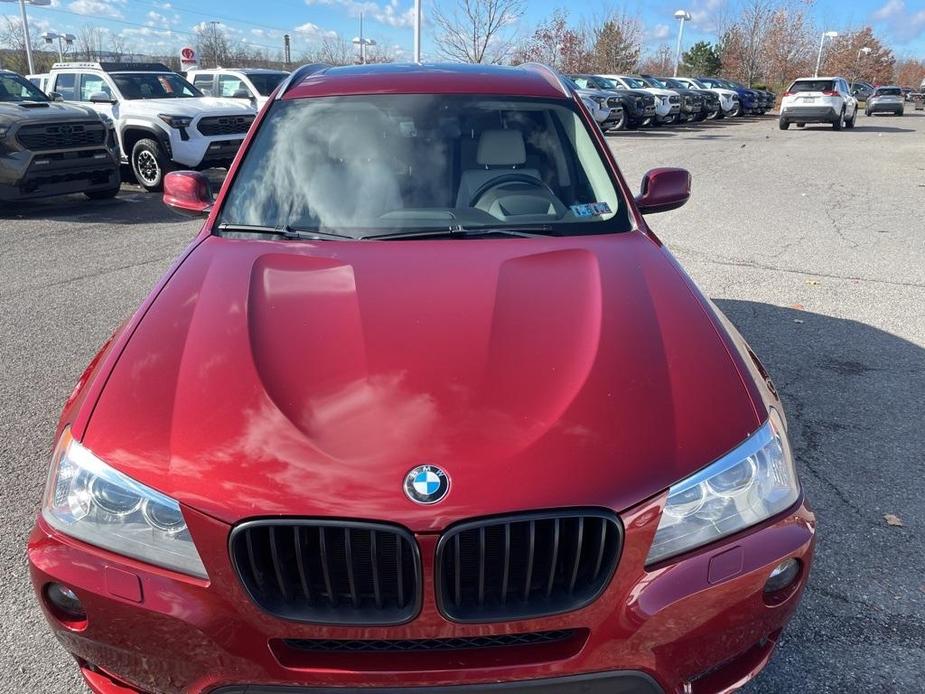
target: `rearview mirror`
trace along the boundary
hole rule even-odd
[[[687,170],[678,168],[658,168],[648,171],[643,177],[640,194],[634,199],[642,214],[664,212],[681,207],[689,200],[691,188],[691,176]]]
[[[102,91],[98,91],[100,92],[95,92],[90,95],[89,100],[92,103],[105,103],[110,104],[115,102],[112,96]]]
[[[163,201],[166,206],[186,216],[207,216],[211,210],[213,201],[210,185],[208,179],[203,173],[195,171],[177,171],[168,173],[164,178],[163,191]]]

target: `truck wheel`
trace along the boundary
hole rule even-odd
[[[790,126],[790,122],[783,117],[780,117],[779,122],[779,129],[783,130],[787,130]]]
[[[741,116],[743,111],[742,107],[740,102],[736,102],[732,110],[728,113],[729,117],[733,118]]]
[[[120,191],[120,187],[116,187],[111,189],[94,191],[85,191],[84,194],[89,200],[100,200],[114,198]]]
[[[158,142],[152,139],[145,138],[138,141],[133,148],[131,158],[132,169],[139,184],[149,192],[154,192],[162,190],[164,176],[171,170],[170,163]]]

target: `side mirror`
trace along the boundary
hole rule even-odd
[[[95,92],[90,95],[89,100],[92,103],[105,103],[110,104],[115,102],[112,96],[102,91],[98,91],[100,92]]]
[[[656,213],[668,211],[681,207],[689,200],[691,189],[691,176],[687,170],[678,168],[658,168],[648,171],[643,177],[640,194],[635,199],[637,206],[642,214]]]
[[[251,99],[251,92],[247,89],[242,88],[237,90],[232,94],[232,98],[241,99]]]
[[[207,216],[211,210],[213,201],[208,179],[203,173],[195,171],[178,171],[169,173],[164,177],[163,190],[163,201],[166,206],[186,216]]]
[[[63,96],[61,93],[53,91],[49,93],[49,97],[55,102],[62,102],[64,101]]]

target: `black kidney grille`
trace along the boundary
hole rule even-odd
[[[393,526],[343,521],[306,521],[253,521],[236,528],[231,537],[231,556],[240,578],[251,597],[260,607],[277,616],[289,619],[328,624],[394,624],[406,622],[415,616],[420,606],[421,572],[417,546],[409,532]]]
[[[621,553],[623,532],[622,526],[614,515],[595,510],[527,514],[466,523],[448,531],[438,544],[437,598],[440,609],[449,619],[464,622],[487,622],[529,618],[561,613],[581,608],[599,596],[611,579]]]
[[[106,138],[106,129],[102,123],[57,123],[53,124],[45,124],[27,125],[20,128],[17,134],[17,139],[24,148],[33,151],[39,151],[83,147],[103,144]]]
[[[209,136],[236,134],[245,134],[256,117],[251,115],[243,115],[241,116],[223,116],[203,117],[198,121],[197,128],[201,134]]]
[[[552,643],[568,640],[575,634],[575,630],[557,630],[543,632],[447,638],[400,640],[372,640],[292,639],[284,641],[287,646],[301,651],[318,652],[422,652],[467,650],[519,646],[532,646],[537,644]]]

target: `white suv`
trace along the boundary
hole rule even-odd
[[[260,109],[267,101],[272,92],[289,73],[281,70],[254,68],[240,68],[234,69],[219,68],[215,69],[194,69],[186,73],[186,78],[205,94],[209,96],[249,100]]]
[[[175,167],[201,169],[217,166],[229,166],[256,115],[255,107],[246,100],[207,97],[179,75],[160,63],[115,63],[71,62],[54,64],[48,79],[48,93],[56,100],[83,102],[114,120],[123,163],[130,164],[138,182],[148,191],[161,190],[165,174]]]
[[[843,77],[809,77],[796,79],[783,95],[779,120],[779,129],[786,130],[792,122],[801,127],[807,123],[829,123],[838,131],[844,127],[853,128],[857,117],[858,100],[851,94],[850,87]]]

